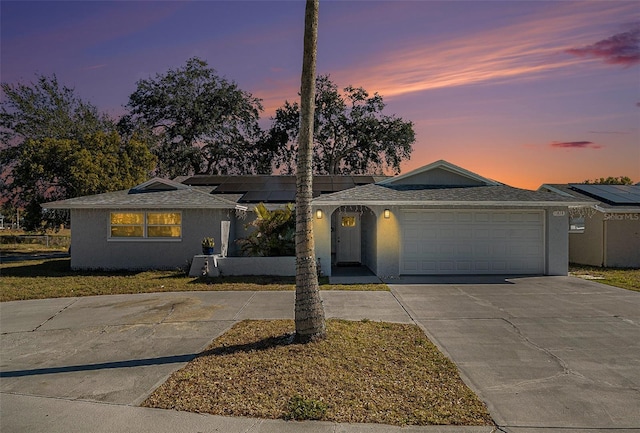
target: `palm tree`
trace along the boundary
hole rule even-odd
[[[319,291],[314,246],[312,211],[311,205],[312,195],[312,157],[316,67],[319,0],[306,0],[302,75],[301,80],[301,102],[300,106],[301,122],[298,150],[296,182],[296,285],[295,318],[296,338],[297,342],[308,342],[325,338],[326,334],[324,311]]]

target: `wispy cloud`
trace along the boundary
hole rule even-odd
[[[640,23],[636,23],[631,30],[616,34],[608,38],[587,46],[579,48],[572,48],[565,51],[568,53],[577,56],[598,58],[609,64],[617,64],[625,66],[631,66],[640,63]]]
[[[571,73],[571,67],[586,61],[580,56],[566,54],[568,50],[584,44],[587,36],[593,40],[594,24],[613,23],[632,11],[629,3],[616,4],[594,3],[558,3],[536,16],[532,16],[521,22],[441,41],[422,41],[418,44],[397,49],[388,49],[366,64],[332,73],[341,82],[361,84],[366,88],[376,89],[380,94],[390,97],[435,89],[483,83],[494,83],[519,80],[531,80],[553,72]]]
[[[603,147],[603,146],[590,141],[576,141],[566,142],[552,141],[549,146],[553,148],[568,149],[599,149]]]

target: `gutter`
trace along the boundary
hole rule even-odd
[[[624,214],[635,213],[640,213],[640,207],[632,208],[614,208],[616,209],[608,208],[604,208],[598,205],[594,205],[593,208],[598,211],[604,213]]]
[[[426,201],[422,202],[414,201],[349,201],[343,200],[329,201],[315,200],[311,202],[315,206],[328,206],[332,205],[337,206],[406,206],[415,207],[419,206],[436,207],[446,206],[483,207],[503,207],[507,206],[528,207],[591,207],[594,202],[579,202],[575,201],[567,202],[560,201],[556,202],[536,201],[532,202],[512,201]]]

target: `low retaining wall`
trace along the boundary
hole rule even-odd
[[[220,275],[227,276],[259,276],[263,275],[276,276],[295,276],[295,256],[273,257],[227,257],[200,255],[196,255],[193,259],[189,275],[193,277],[206,275],[212,277]]]
[[[217,264],[222,276],[261,275],[284,276],[295,276],[295,268],[296,258],[293,256],[286,256],[282,257],[217,257]]]

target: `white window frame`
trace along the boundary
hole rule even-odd
[[[143,211],[130,209],[132,210],[115,210],[109,211],[109,215],[107,227],[107,241],[112,242],[182,242],[183,226],[182,222],[183,220],[183,215],[181,210],[151,210]],[[180,216],[180,237],[148,237],[148,227],[149,226],[147,216],[150,213],[178,213]],[[138,213],[143,215],[143,237],[113,237],[111,234],[111,215],[114,213]],[[154,223],[152,226],[156,226]]]

